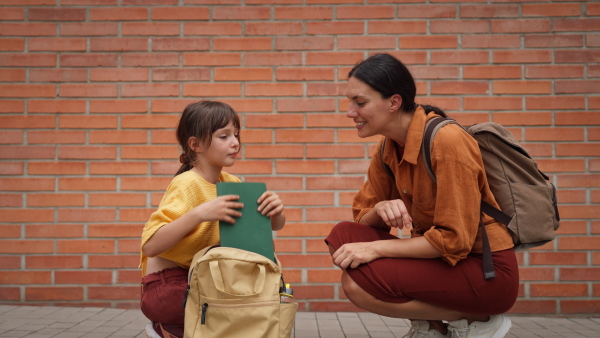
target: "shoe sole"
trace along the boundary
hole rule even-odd
[[[501,338],[505,337],[508,333],[512,325],[510,318],[503,316],[502,317],[502,322],[497,330],[492,337],[493,338]]]
[[[157,334],[152,325],[152,323],[148,323],[146,326],[145,331],[146,336],[149,338],[161,338],[160,335]]]

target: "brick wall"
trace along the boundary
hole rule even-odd
[[[140,232],[178,166],[179,151],[173,135],[178,116],[186,104],[203,98],[225,100],[241,113],[243,124],[243,156],[231,171],[247,181],[263,181],[280,193],[287,206],[289,224],[276,236],[276,247],[304,311],[356,310],[345,298],[339,284],[340,271],[333,268],[322,239],[336,222],[351,219],[350,204],[354,193],[361,185],[376,138],[359,139],[351,121],[346,118],[345,77],[352,65],[374,52],[391,52],[407,63],[418,81],[418,102],[438,105],[465,124],[493,120],[509,126],[558,187],[562,224],[556,242],[519,255],[522,282],[519,300],[511,312],[531,314],[600,314],[600,15],[600,3],[592,1],[499,1],[405,0],[401,1],[237,0],[0,0],[0,304],[43,304],[84,306],[137,307],[139,290],[138,250]]]

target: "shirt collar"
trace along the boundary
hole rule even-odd
[[[388,138],[387,143],[391,142],[395,146],[390,146],[386,147],[384,155],[384,162],[387,163],[398,165],[401,160],[403,160],[415,165],[417,164],[417,160],[422,146],[425,126],[428,120],[434,117],[440,116],[436,114],[426,114],[424,110],[421,106],[417,106],[408,129],[408,131],[402,159],[397,159],[396,147],[401,147],[394,141]]]

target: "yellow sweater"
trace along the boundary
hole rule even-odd
[[[198,174],[190,170],[174,177],[161,201],[157,210],[153,213],[143,229],[141,247],[150,239],[159,228],[181,217],[200,204],[211,200],[217,197],[216,185],[206,181]],[[189,269],[194,254],[205,247],[219,243],[219,232],[218,221],[208,221],[201,223],[184,237],[174,246],[158,255],[163,258],[170,260],[184,268]],[[228,182],[240,182],[239,178],[225,172],[220,172],[219,181]],[[140,266],[142,270],[142,276],[145,276],[148,257],[141,251]]]

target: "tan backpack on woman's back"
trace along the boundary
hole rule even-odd
[[[250,337],[273,338],[290,338],[298,303],[280,303],[280,288],[284,285],[279,261],[275,262],[257,253],[234,248],[214,246],[198,252],[193,258],[189,273],[189,284],[185,306],[185,329],[184,338],[246,338]]]

